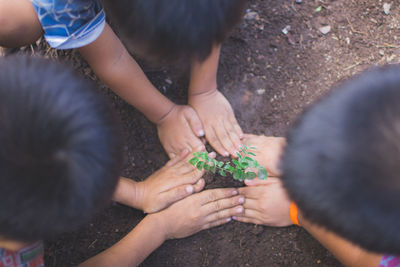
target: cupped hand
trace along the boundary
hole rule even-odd
[[[192,107],[185,105],[175,105],[172,109],[161,121],[157,123],[157,129],[159,138],[166,152],[170,158],[176,157],[179,153],[185,149],[192,151],[200,151],[206,149],[200,138],[205,135],[201,121]]]
[[[188,162],[192,155],[186,150],[180,155],[171,160],[163,167],[154,173],[145,180],[136,184],[135,198],[141,209],[147,213],[153,213],[161,210],[169,206],[173,203],[186,197],[202,190],[205,184],[204,179],[201,179],[203,172],[194,167]]]
[[[273,177],[270,177],[266,180],[255,179],[253,180],[245,180],[246,187],[239,188],[239,194],[245,196],[246,201],[243,205],[244,209],[244,213],[238,216],[234,216],[233,219],[241,222],[265,225],[268,226],[276,226],[280,227],[292,225],[289,215],[290,200],[285,190],[282,185],[281,179]]]
[[[280,168],[280,163],[282,154],[284,149],[286,145],[286,139],[282,137],[268,137],[263,135],[259,135],[245,134],[243,142],[244,144],[257,148],[254,150],[249,150],[257,156],[253,157],[258,161],[258,163],[262,166],[268,171],[268,175],[273,177],[277,177],[282,175]]]
[[[213,90],[205,93],[193,95],[189,96],[189,105],[192,106],[197,113],[204,127],[205,135],[207,140],[214,149],[220,154],[224,156],[228,156],[231,155],[237,158],[236,152],[240,151],[241,139],[243,137],[243,133],[236,119],[231,106],[225,97],[217,90]]]
[[[160,230],[164,231],[165,239],[184,238],[202,230],[217,226],[229,222],[232,216],[237,216],[243,213],[242,203],[245,201],[243,196],[239,195],[237,189],[231,188],[221,188],[219,189],[210,189],[190,196],[180,201],[175,203],[168,208],[158,213],[152,214],[149,216],[157,216],[161,226]]]

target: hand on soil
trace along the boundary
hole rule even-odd
[[[178,156],[171,160],[163,167],[150,176],[144,181],[137,184],[136,197],[142,210],[147,213],[151,213],[159,211],[169,206],[173,203],[186,197],[202,190],[205,184],[204,179],[200,179],[204,173],[188,163],[189,160],[192,156],[187,149]]]
[[[202,124],[199,118],[191,106],[175,105],[173,109],[157,124],[158,135],[161,142],[169,157],[173,158],[185,149],[192,151],[200,151],[206,149],[199,137],[204,135]]]
[[[243,213],[243,207],[242,205],[245,201],[243,196],[239,195],[237,189],[231,188],[222,188],[218,189],[212,189],[197,193],[175,203],[168,208],[158,213],[149,216],[157,216],[160,223],[165,234],[165,239],[184,238],[202,230],[221,225],[230,221],[232,216],[236,215],[237,216]]]
[[[251,151],[257,156],[255,158],[261,166],[263,166],[268,172],[269,176],[278,177],[282,174],[279,166],[281,158],[284,148],[286,145],[286,139],[282,137],[269,137],[262,135],[259,136],[250,134],[245,134],[243,142],[257,148]]]
[[[246,200],[244,204],[244,213],[238,216],[234,216],[233,219],[241,222],[259,224],[270,226],[279,226],[279,227],[291,225],[292,223],[289,216],[289,212],[290,200],[285,191],[279,178],[270,177],[266,180],[255,179],[253,180],[245,180],[246,187],[239,188],[239,193],[244,196],[245,196]]]
[[[241,140],[243,133],[235,117],[231,106],[225,97],[217,90],[202,94],[189,96],[189,103],[196,111],[204,127],[205,135],[207,140],[214,149],[220,154],[226,157],[230,155],[237,157],[236,152],[240,151]]]

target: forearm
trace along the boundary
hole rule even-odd
[[[147,216],[127,235],[121,240],[110,248],[84,262],[78,266],[85,267],[94,266],[98,267],[105,266],[138,266],[145,258],[162,244],[165,240],[164,234],[160,226],[160,222],[157,214],[152,214]]]
[[[299,216],[299,220],[301,225],[316,239],[326,248],[341,262],[346,266],[357,267],[377,267],[383,255],[367,251],[359,247],[331,232],[330,232],[323,228],[315,225],[309,222],[300,215]]]
[[[110,25],[106,25],[101,35],[92,43],[79,49],[79,51],[91,67],[98,77],[116,93],[126,101],[142,112],[149,120],[155,123],[159,122],[172,108],[174,104],[164,96],[151,84],[138,64],[130,55],[121,42],[109,26]]]
[[[192,95],[196,95],[209,92],[210,91],[215,91],[217,88],[217,74],[221,45],[219,44],[214,45],[210,55],[203,61],[201,62],[197,60],[193,61],[191,66],[191,70],[189,90],[189,97]]]

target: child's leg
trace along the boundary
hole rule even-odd
[[[36,41],[42,34],[42,28],[34,9],[29,0],[0,0],[0,46],[9,47],[17,47],[30,44]]]

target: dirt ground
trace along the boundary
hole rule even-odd
[[[218,79],[219,88],[232,104],[239,122],[245,132],[278,136],[284,136],[295,117],[307,106],[339,82],[371,66],[397,63],[400,59],[400,45],[397,37],[400,33],[399,17],[400,0],[304,0],[299,4],[292,0],[251,0],[243,22],[223,46]],[[231,222],[225,225],[201,232],[185,239],[167,241],[144,261],[140,266],[342,266],[338,261],[306,232],[299,227],[274,228]],[[65,234],[57,240],[46,243],[46,266],[73,266],[109,247],[131,230],[145,216],[141,211],[115,204],[96,216],[91,222],[75,232]],[[125,162],[123,174],[135,180],[142,180],[165,163],[167,158],[158,140],[155,127],[137,111],[112,93],[98,81],[100,89],[107,95],[121,118],[125,135]],[[173,68],[150,68],[145,66],[145,71],[157,88],[177,103],[186,103],[187,75]],[[42,41],[37,44],[23,49],[29,53],[40,53],[66,61],[88,78],[98,80],[77,53],[69,51],[57,52],[46,48]],[[208,188],[235,186],[242,186],[229,178],[207,176]],[[384,14],[383,3],[391,4],[390,13]]]

